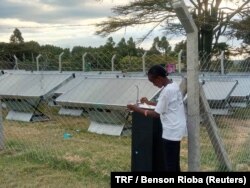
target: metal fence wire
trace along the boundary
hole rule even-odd
[[[17,160],[31,161],[38,164],[43,164],[53,168],[70,171],[75,170],[79,173],[90,173],[97,177],[106,177],[112,171],[131,171],[131,113],[126,110],[126,104],[136,102],[137,98],[145,96],[153,100],[159,90],[147,80],[146,71],[154,64],[163,64],[168,70],[170,78],[179,83],[182,77],[186,75],[186,65],[183,59],[179,62],[171,64],[166,64],[166,59],[161,55],[146,55],[139,57],[132,57],[121,58],[108,53],[87,53],[77,56],[71,56],[44,54],[31,60],[14,58],[14,56],[0,56],[0,86],[1,108],[1,155],[6,156],[18,167]],[[248,68],[249,60],[229,60],[225,58],[208,56],[203,54],[200,58],[199,80],[200,84],[200,157],[201,171],[250,171],[250,107],[249,103],[250,91],[250,74]],[[182,171],[188,171],[187,156],[187,137],[182,141],[181,156]]]

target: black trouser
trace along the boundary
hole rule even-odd
[[[164,139],[163,138],[163,143],[164,157],[164,161],[165,171],[170,172],[179,172],[181,171],[180,166],[180,141],[172,141]]]

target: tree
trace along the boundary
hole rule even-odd
[[[232,37],[236,37],[238,39],[242,39],[244,44],[250,45],[250,16],[247,16],[247,17],[239,21],[237,21],[233,22],[231,26],[232,30],[232,32],[230,33]]]
[[[135,42],[134,42],[132,37],[131,36],[127,42],[127,46],[129,55],[132,56],[137,56],[137,53],[136,46]]]
[[[150,49],[149,50],[148,54],[160,54],[160,52],[157,48],[160,40],[159,41],[159,37],[155,37],[152,45]]]
[[[161,54],[166,54],[171,51],[171,47],[165,36],[163,36],[160,40],[159,37],[155,37],[152,46],[149,51],[150,54],[155,53],[153,54],[158,54],[163,53]]]
[[[109,52],[113,52],[114,50],[115,43],[112,37],[109,37],[107,40],[105,45],[104,46],[105,49]]]
[[[38,56],[40,50],[40,46],[38,42],[32,41],[28,41],[30,42],[26,42],[22,43],[20,51],[23,55],[23,59],[21,60],[31,62],[35,62],[35,57]]]
[[[159,42],[158,47],[163,51],[165,52],[163,53],[167,53],[171,51],[171,47],[166,37],[164,35]]]
[[[222,51],[227,52],[223,55],[229,55],[228,49],[229,47],[229,45],[224,42],[220,42],[222,43],[218,43],[214,48],[214,52],[218,55],[220,55]]]
[[[120,70],[121,70],[124,72],[141,71],[142,71],[142,65],[141,58],[139,57],[131,56],[133,57],[129,56],[126,56],[122,58],[119,62],[119,66]]]
[[[131,56],[137,56],[137,51],[135,42],[134,42],[132,37],[130,37],[127,41],[126,43],[125,37],[121,38],[121,40],[117,43],[116,50],[119,56],[120,56],[124,57],[128,55]]]
[[[125,39],[126,38],[121,38],[121,39],[117,44],[116,50],[119,56],[120,56],[124,57],[128,55],[128,51],[127,46]]]
[[[174,50],[176,53],[179,53],[181,50],[186,51],[186,44],[187,46],[186,40],[182,40],[182,41],[176,44]]]
[[[52,70],[57,70],[58,68],[58,58],[60,53],[64,51],[64,49],[63,48],[52,45],[47,44],[45,45],[41,45],[40,48],[40,52],[45,60],[45,64],[42,66],[44,66],[43,69]]]
[[[24,43],[24,39],[23,39],[21,31],[17,28],[14,29],[16,30],[14,30],[12,35],[10,37],[10,43],[16,43],[14,44]]]
[[[176,15],[172,7],[172,0],[136,0],[131,2],[126,5],[118,6],[112,9],[114,16],[108,18],[107,20],[97,24],[98,29],[95,33],[102,36],[106,36],[123,28],[130,26],[139,25],[154,24],[147,34],[140,39],[143,40],[156,28],[161,24],[164,24],[164,30],[166,34],[170,34],[175,35],[180,34],[184,34],[183,28],[180,24],[176,24]],[[190,0],[190,11],[194,19],[198,29],[199,45],[199,51],[204,53],[209,54],[213,51],[214,46],[219,42],[219,38],[223,35],[234,17],[245,14],[249,11],[250,7],[250,0],[230,0],[234,3],[235,7],[225,7],[222,3],[227,1],[217,0],[200,0],[198,1]]]

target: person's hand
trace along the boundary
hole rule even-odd
[[[129,110],[134,111],[136,111],[134,110],[138,107],[136,105],[132,104],[128,104],[127,107]]]
[[[146,97],[142,97],[140,100],[141,103],[145,103],[148,104],[149,102],[147,98]]]

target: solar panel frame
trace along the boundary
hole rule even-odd
[[[235,88],[238,83],[235,79],[235,81],[217,80],[206,80],[204,84],[202,86],[204,90],[207,100],[220,101],[222,101],[227,100]]]
[[[80,84],[65,93],[57,98],[56,101],[58,104],[65,105],[73,105],[77,106],[88,105],[94,104],[93,105],[118,106],[126,106],[128,103],[133,101],[135,104],[137,97],[137,91],[136,86],[140,87],[139,88],[139,93],[140,97],[147,96],[151,98],[158,93],[160,89],[155,87],[145,78],[84,78]]]
[[[58,88],[63,84],[73,78],[75,76],[72,74],[59,74],[39,73],[41,74],[33,73],[25,73],[21,72],[23,73],[11,73],[7,76],[0,80],[0,97],[3,98],[47,98],[49,95],[51,93]]]

